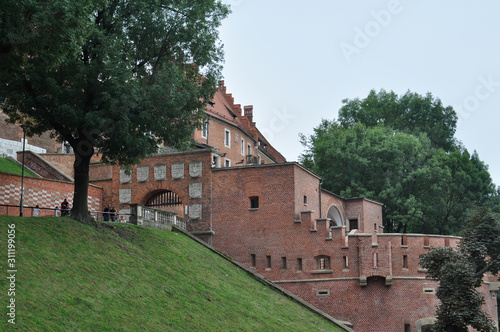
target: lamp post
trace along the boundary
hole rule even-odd
[[[23,210],[24,186],[24,179],[25,159],[25,142],[26,130],[28,126],[29,125],[24,124],[20,125],[23,130],[23,145],[22,164],[22,174],[21,181],[20,210],[20,215],[22,218],[23,214]]]

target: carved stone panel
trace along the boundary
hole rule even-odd
[[[142,167],[137,167],[137,181],[140,182],[144,182],[149,180],[149,166],[140,166]]]
[[[130,183],[131,181],[131,173],[127,174],[127,173],[125,168],[121,168],[120,171],[120,182],[123,183]]]
[[[201,198],[202,196],[202,184],[201,182],[199,183],[190,183],[189,186],[189,194],[190,198]]]
[[[172,178],[175,179],[180,179],[184,178],[184,163],[179,163],[177,164],[172,164]]]
[[[131,201],[131,189],[130,189],[124,188],[126,189],[119,189],[119,199],[120,203],[130,203]]]
[[[190,205],[189,206],[189,218],[192,219],[200,219],[202,215],[202,204],[192,204]]]
[[[166,165],[155,165],[154,168],[154,176],[155,180],[166,180],[167,169]]]
[[[193,162],[189,163],[189,172],[191,177],[201,177],[202,175],[202,162],[200,161],[196,162]]]

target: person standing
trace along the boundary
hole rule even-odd
[[[55,209],[55,217],[59,217],[60,215],[60,211],[59,206],[56,206]]]
[[[66,198],[65,198],[63,202],[61,204],[61,208],[62,212],[61,214],[62,216],[66,216],[69,215],[69,204]]]
[[[116,220],[116,211],[114,207],[111,207],[109,211],[109,215],[110,219],[111,222],[115,222]]]
[[[108,204],[104,209],[103,217],[103,221],[107,222],[108,220],[109,222],[109,215],[110,207]]]
[[[36,206],[33,211],[33,215],[34,217],[38,217],[40,209],[38,204],[37,206],[36,204]]]

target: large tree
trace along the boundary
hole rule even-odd
[[[484,299],[482,295],[477,289],[482,283],[485,272],[496,276],[500,269],[500,223],[497,215],[493,214],[485,207],[476,209],[466,221],[462,239],[459,248],[434,248],[428,253],[420,256],[420,265],[427,270],[427,276],[431,279],[439,281],[437,296],[440,300],[437,312],[438,321],[434,327],[434,331],[467,332],[469,325],[478,331],[488,332],[496,331],[491,320],[482,309]]]
[[[70,144],[75,152],[75,184],[73,216],[81,220],[88,218],[87,203],[90,159],[97,150],[104,161],[126,165],[136,163],[142,157],[155,153],[159,143],[179,144],[188,138],[203,116],[203,108],[213,95],[219,77],[223,55],[217,29],[230,10],[218,0],[94,0],[78,1],[4,0],[0,10],[0,98],[4,101],[2,108],[12,122],[29,124],[28,135],[52,131],[55,137]]]
[[[382,124],[398,131],[402,131],[406,133],[417,135],[424,133],[428,136],[434,146],[442,148],[448,151],[453,149],[455,145],[454,133],[455,134],[457,119],[456,113],[451,106],[444,106],[439,98],[434,98],[430,92],[424,96],[408,91],[403,95],[399,96],[393,92],[388,92],[382,89],[378,93],[374,90],[371,90],[368,96],[361,100],[359,98],[342,100],[343,105],[339,111],[339,123],[345,127],[352,127],[355,123],[360,122],[369,127],[376,126]]]
[[[408,92],[402,97],[382,91],[378,94],[372,91],[366,99],[345,100],[337,121],[323,120],[310,137],[302,136],[302,142],[306,150],[299,159],[304,165],[323,177],[324,188],[347,197],[368,197],[384,203],[384,224],[386,232],[408,232],[450,234],[459,234],[462,227],[462,221],[471,206],[493,202],[494,186],[486,166],[481,161],[476,153],[471,154],[457,143],[453,137],[456,116],[452,108],[442,106],[440,101],[429,94],[424,97]]]

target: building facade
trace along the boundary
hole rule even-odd
[[[196,145],[191,151],[177,151],[165,148],[156,155],[142,160],[140,164],[127,170],[100,162],[98,153],[91,164],[90,179],[95,195],[99,195],[99,205],[88,205],[97,212],[107,205],[115,206],[122,214],[130,213],[130,204],[139,204],[173,212],[182,217],[189,219],[188,230],[219,250],[334,317],[352,323],[355,331],[426,331],[433,323],[438,302],[436,295],[436,283],[426,279],[426,272],[418,266],[419,256],[433,247],[458,246],[459,237],[416,234],[385,234],[382,222],[382,203],[365,198],[343,198],[321,188],[321,177],[294,162],[288,162],[262,135],[253,121],[253,107],[236,105],[222,82],[217,92],[207,107],[207,117],[201,129],[195,132],[192,138]],[[51,153],[41,154],[33,153],[32,164],[51,181],[66,181],[72,178],[72,154],[52,153],[57,145],[39,145]],[[484,309],[498,323],[496,294],[499,286],[496,278],[487,276],[481,290],[486,300]],[[46,160],[45,165],[36,158]],[[9,196],[4,190],[0,195]]]

